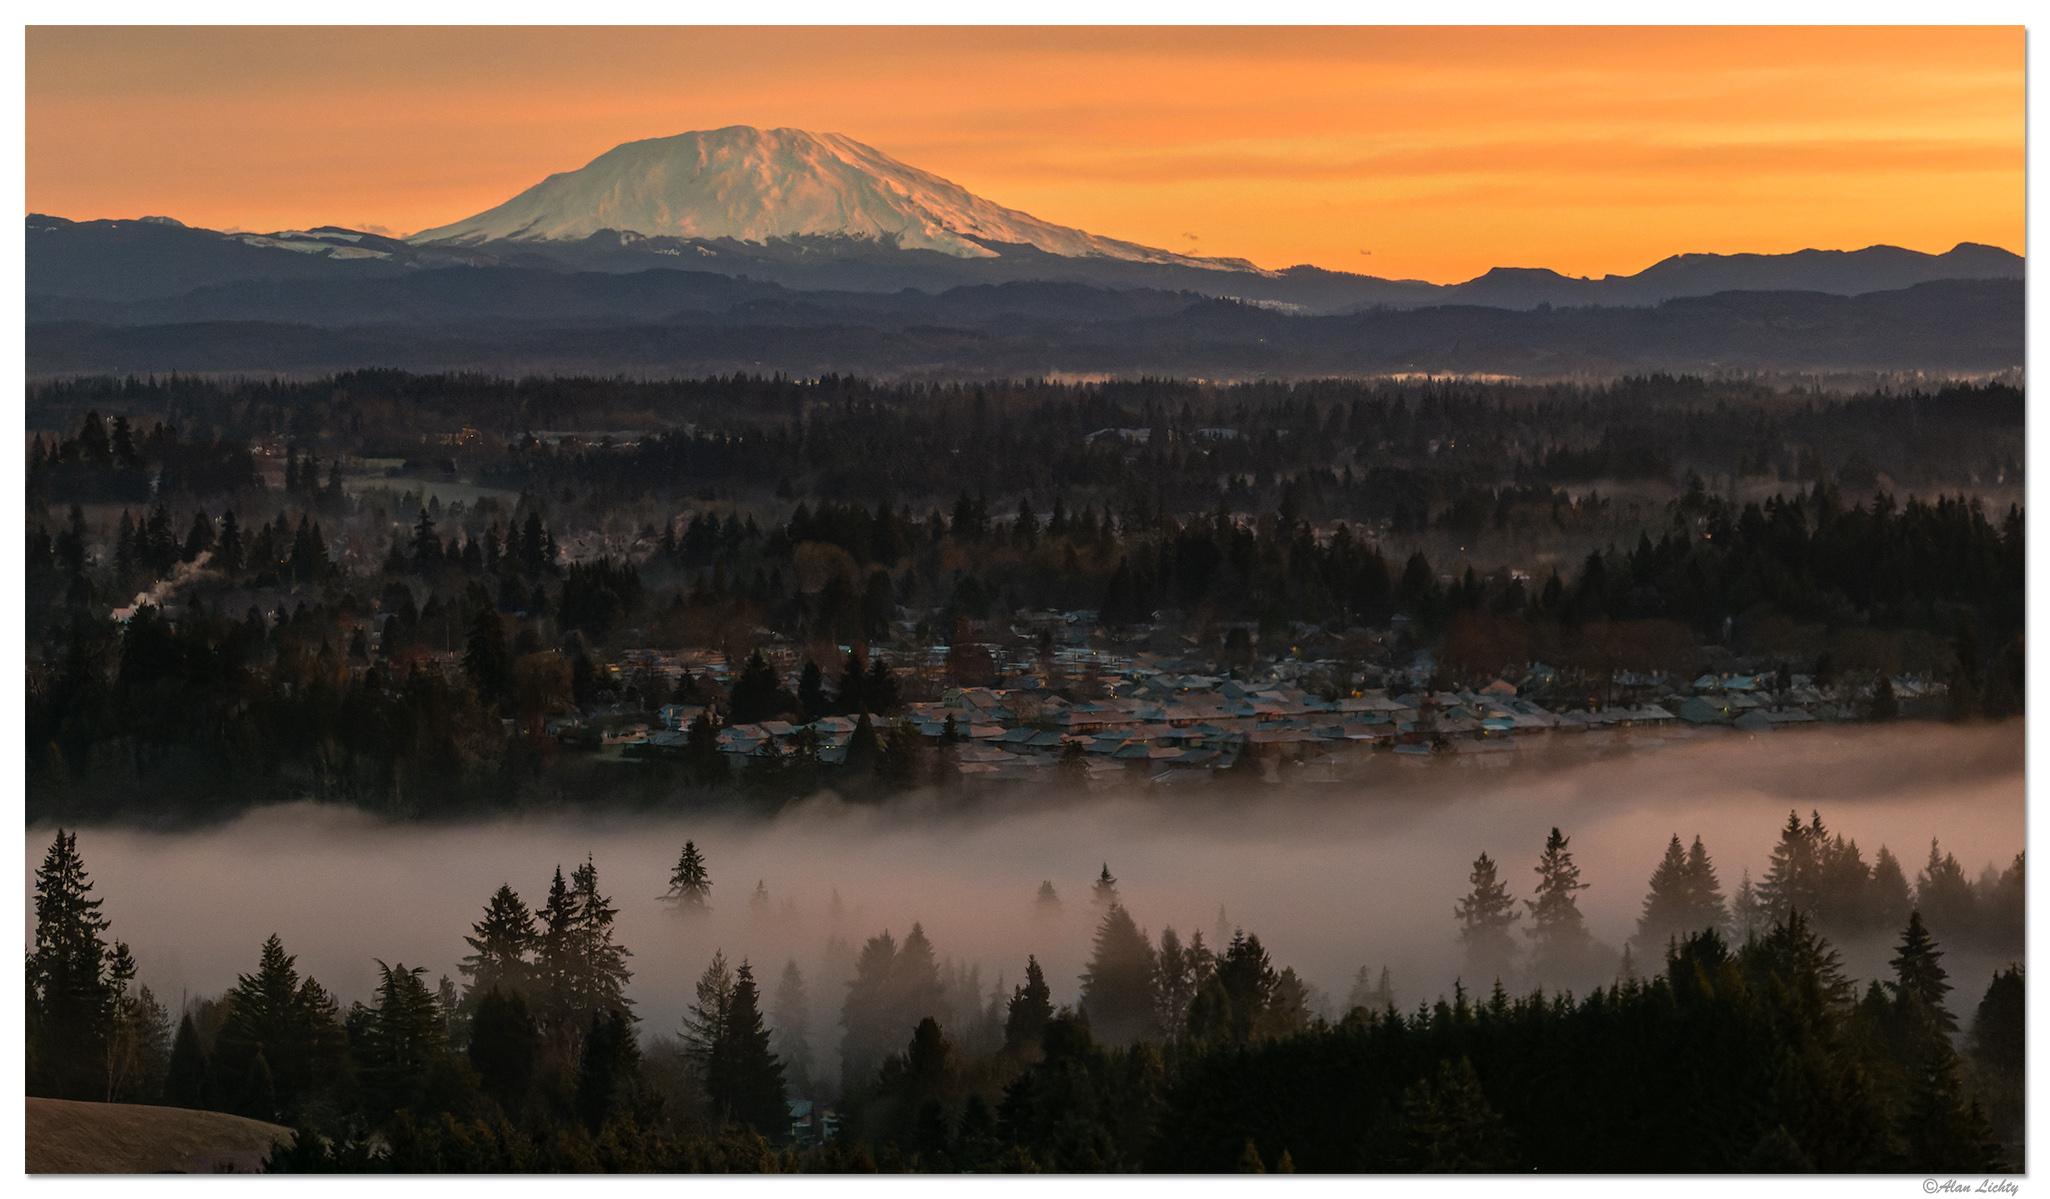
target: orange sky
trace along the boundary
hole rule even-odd
[[[410,232],[464,218],[624,141],[741,123],[840,132],[1005,205],[1098,234],[1189,252],[1451,282],[1499,265],[1544,266],[1574,274],[1632,273],[1671,253],[1848,249],[1883,242],[1936,252],[1966,240],[2024,249],[2024,32],[2018,27],[1967,29],[482,29],[32,29],[27,30],[27,210],[79,219],[162,214],[204,227],[264,230],[336,224]]]

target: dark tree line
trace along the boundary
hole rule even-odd
[[[643,1050],[623,988],[631,976],[592,862],[555,874],[539,910],[503,885],[472,928],[461,976],[430,989],[422,967],[380,962],[374,1003],[341,1007],[272,936],[228,993],[185,1010],[175,1032],[145,989],[125,1001],[135,964],[107,934],[72,835],[59,833],[37,878],[37,948],[30,958],[30,1092],[219,1109],[297,1125],[270,1165],[284,1171],[714,1170],[1560,1172],[1982,1172],[2019,1167],[2024,976],[2019,966],[1999,971],[1966,1022],[1923,911],[1909,911],[1884,978],[1856,992],[1830,944],[1797,906],[1737,940],[1718,926],[1711,867],[1673,842],[1655,874],[1645,914],[1680,920],[1646,978],[1622,973],[1584,993],[1454,993],[1404,1014],[1365,971],[1336,1023],[1313,1011],[1310,990],[1243,929],[1218,952],[1164,928],[1156,945],[1124,907],[1106,867],[1095,898],[1102,913],[1077,1008],[1056,1007],[1036,959],[1013,989],[965,1005],[921,929],[867,941],[841,1007],[841,1132],[828,1143],[799,1148],[787,1102],[809,1056],[801,975],[786,966],[770,1020],[751,965],[715,955],[682,1022],[682,1041]],[[1552,930],[1573,922],[1570,842],[1554,830],[1540,864],[1532,922]],[[681,916],[710,889],[709,869],[691,845],[677,868]]]

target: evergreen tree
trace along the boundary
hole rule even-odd
[[[857,649],[850,649],[840,675],[835,699],[836,711],[841,714],[851,715],[869,711],[870,707],[866,694],[866,671]]]
[[[462,667],[485,708],[509,701],[512,665],[511,653],[505,636],[503,619],[490,603],[479,605],[472,618],[467,632]]]
[[[477,1000],[494,989],[522,991],[530,985],[533,966],[529,956],[538,945],[539,935],[533,914],[508,884],[502,884],[488,902],[483,918],[473,925],[472,934],[463,938],[473,951],[457,967],[467,980],[463,1003],[467,1012]]]
[[[775,1057],[785,1065],[787,1086],[796,1095],[810,1098],[813,1088],[810,1037],[810,1005],[803,978],[794,959],[787,962],[778,985],[771,1016],[773,1031],[772,1049]]]
[[[211,1082],[212,1070],[203,1049],[192,1015],[189,1011],[182,1016],[172,1043],[164,1090],[164,1102],[171,1106],[206,1110],[214,1104]]]
[[[596,1134],[618,1115],[633,1123],[639,1123],[635,1109],[647,1107],[641,1075],[642,1057],[630,1015],[620,1007],[592,1010],[579,1061],[575,1105],[585,1127]]]
[[[687,910],[709,910],[708,896],[711,885],[703,856],[692,841],[687,841],[681,852],[678,864],[673,871],[669,889],[664,898],[678,907]]]
[[[1155,980],[1154,1011],[1156,1026],[1161,1036],[1170,1040],[1181,1036],[1189,1005],[1193,1001],[1197,986],[1196,965],[1193,956],[1183,945],[1176,931],[1171,927],[1164,927],[1159,942]]]
[[[412,543],[412,553],[415,567],[423,572],[432,572],[444,562],[444,554],[442,540],[435,530],[435,523],[426,507],[421,507],[416,523]]]
[[[147,985],[135,983],[136,965],[125,943],[117,941],[108,960],[108,979],[113,992],[113,1018],[106,1058],[105,1102],[154,1102],[159,1096],[168,1064],[171,1035],[168,1014]]]
[[[194,512],[193,521],[180,554],[180,561],[191,562],[196,560],[200,554],[210,551],[215,544],[215,532],[213,524],[206,516],[202,509]]]
[[[1120,900],[1116,885],[1116,880],[1109,871],[1105,862],[1098,878],[1093,885],[1092,894],[1092,904],[1107,911],[1119,904]]]
[[[891,961],[889,988],[893,1025],[899,1030],[892,1039],[902,1038],[902,1029],[914,1028],[920,1019],[929,1016],[937,1018],[944,1024],[951,1019],[934,949],[919,922],[915,922]]]
[[[1055,768],[1056,780],[1062,789],[1072,792],[1079,793],[1087,790],[1089,774],[1086,752],[1080,742],[1070,741],[1062,746]]]
[[[713,1044],[706,1070],[707,1096],[722,1117],[750,1127],[762,1135],[779,1140],[788,1136],[790,1118],[782,1066],[770,1049],[770,1035],[759,1012],[759,998],[749,963],[744,960],[734,977],[718,1040]]]
[[[1914,903],[1933,931],[1955,940],[1975,931],[1977,905],[1972,886],[1954,855],[1939,852],[1938,840],[1932,838],[1927,864],[1916,877]]]
[[[1469,877],[1472,890],[1455,904],[1455,916],[1460,922],[1460,939],[1465,948],[1468,967],[1486,975],[1498,977],[1508,969],[1515,947],[1508,930],[1519,917],[1505,883],[1498,880],[1496,865],[1484,851],[1475,861]]]
[[[910,787],[915,780],[918,748],[922,739],[915,726],[906,718],[899,717],[883,738],[874,768],[875,778],[891,790]]]
[[[1435,1076],[1418,1082],[1404,1093],[1402,1108],[1405,1165],[1412,1171],[1432,1173],[1504,1173],[1514,1167],[1508,1137],[1501,1118],[1489,1102],[1470,1060],[1462,1056],[1456,1064],[1440,1060]]]
[[[685,761],[694,781],[703,786],[714,786],[725,781],[729,773],[728,763],[718,745],[718,729],[708,711],[702,711],[694,718],[686,734]]]
[[[1765,918],[1781,922],[1796,910],[1813,919],[1820,895],[1819,865],[1816,840],[1810,828],[1801,823],[1796,813],[1790,811],[1789,818],[1773,851],[1766,878],[1758,888],[1758,900]]]
[[[907,1026],[904,1012],[914,1004],[905,1003],[905,983],[917,967],[900,963],[901,950],[888,930],[868,940],[857,957],[855,975],[842,1006],[841,1076],[843,1088],[861,1088],[905,1036],[907,1028],[915,1026],[916,1015]]]
[[[1763,932],[1768,923],[1763,902],[1751,882],[1747,867],[1742,874],[1739,887],[1731,905],[1731,921],[1734,933],[1746,941]]]
[[[901,702],[899,685],[896,677],[880,654],[872,654],[864,683],[864,699],[868,710],[879,716],[887,715],[898,708]]]
[[[78,1099],[103,1098],[105,1064],[116,1015],[116,990],[108,975],[109,948],[103,936],[109,926],[76,847],[76,834],[59,829],[35,877],[36,943],[27,963],[31,1071],[28,1081],[31,1094]]]
[[[1042,917],[1057,915],[1063,908],[1056,890],[1050,880],[1043,880],[1034,900],[1035,915]]]
[[[807,720],[816,720],[831,713],[831,702],[827,696],[822,673],[816,663],[808,659],[800,675],[797,697],[802,712]]]
[[[855,728],[848,743],[845,763],[849,768],[857,771],[872,770],[880,757],[880,747],[877,735],[868,713],[864,711],[858,717]]]
[[[1004,1052],[1011,1057],[1029,1060],[1038,1056],[1041,1036],[1053,1014],[1049,988],[1035,956],[1029,956],[1025,983],[1016,988],[1008,1004],[1004,1035]]]
[[[216,569],[232,577],[243,569],[244,541],[235,512],[230,510],[222,517],[220,530],[211,564]]]
[[[476,999],[471,1013],[466,1055],[483,1091],[510,1117],[517,1117],[524,1107],[541,1050],[541,1034],[524,994],[494,986]]]
[[[735,724],[751,724],[775,716],[780,709],[778,698],[779,683],[775,672],[758,647],[749,656],[731,692],[732,719]]]
[[[1977,1100],[1966,1094],[1957,1056],[1946,1041],[1931,1040],[1925,1046],[1910,1077],[1907,1102],[1899,1126],[1905,1152],[1905,1170],[1925,1174],[1964,1173],[1992,1173],[2002,1168],[1996,1137]]]
[[[1709,928],[1723,930],[1727,921],[1719,883],[1699,835],[1689,849],[1683,851],[1675,833],[1651,879],[1634,940],[1643,951],[1655,955],[1662,952],[1670,940]]]
[[[575,914],[568,883],[558,865],[553,875],[547,900],[537,913],[538,933],[535,944],[532,994],[537,1022],[557,1048],[573,1043],[582,1031],[568,1025],[566,1013],[569,994],[574,986],[570,976],[578,969],[573,956],[577,947],[572,931]]]
[[[1729,917],[1717,874],[1700,836],[1696,835],[1689,849],[1684,874],[1691,908],[1690,923],[1696,928],[1714,928],[1721,932],[1728,928]]]
[[[1947,973],[1937,962],[1944,955],[1936,946],[1918,911],[1911,913],[1895,958],[1888,960],[1897,977],[1890,985],[1897,996],[1909,1000],[1937,1026],[1947,1033],[1955,1032],[1958,1024],[1945,1005],[1944,996],[1952,989],[1947,980]]]
[[[1823,840],[1818,817],[1810,830],[1815,834],[1817,851],[1817,924],[1822,930],[1841,936],[1863,931],[1869,922],[1871,871],[1864,861],[1855,841],[1847,841],[1841,834]]]
[[[378,1004],[368,1026],[366,1038],[356,1046],[364,1082],[377,1109],[386,1112],[417,1105],[424,1092],[429,1071],[447,1050],[446,1023],[435,996],[420,980],[425,968],[387,965],[379,959]]]
[[[607,898],[599,894],[594,863],[587,854],[587,861],[572,874],[571,889],[574,915],[569,926],[575,946],[571,959],[579,968],[572,980],[570,1007],[572,1011],[617,1010],[629,1012],[633,1002],[622,993],[632,974],[625,964],[632,951],[613,941],[613,925],[618,911]]]
[[[735,981],[721,950],[716,952],[698,981],[695,990],[696,1002],[690,1007],[684,1020],[683,1041],[689,1053],[702,1065],[708,1065],[716,1048],[725,1034],[725,1025]]]
[[[2024,1133],[2026,1056],[2026,1004],[2024,970],[2020,964],[2012,964],[1996,974],[1975,1012],[1969,1036],[1971,1070],[1978,1090],[1986,1096],[1987,1119],[2010,1145],[2018,1145]],[[2021,1164],[2019,1154],[2011,1151],[2008,1155],[2015,1165]]]
[[[1266,1025],[1268,1011],[1279,977],[1257,936],[1237,931],[1191,1005],[1187,1022],[1191,1038],[1235,1045],[1248,1044]]]
[[[1082,977],[1081,1009],[1087,1014],[1093,1035],[1106,1046],[1159,1037],[1155,1003],[1158,961],[1151,943],[1121,904],[1113,902],[1100,922],[1095,936],[1092,959]]]
[[[142,556],[155,577],[165,577],[178,560],[180,549],[168,511],[164,505],[159,504],[150,515],[142,532],[144,547]]]
[[[1590,885],[1580,881],[1580,872],[1568,848],[1569,840],[1555,826],[1551,831],[1536,871],[1539,877],[1535,900],[1525,901],[1533,924],[1525,933],[1535,942],[1533,966],[1541,972],[1578,970],[1584,966],[1592,944],[1574,894]]]
[[[1694,931],[1686,926],[1691,914],[1686,885],[1686,853],[1676,832],[1671,838],[1661,861],[1654,871],[1638,922],[1635,942],[1648,948],[1663,946],[1677,935]]]
[[[1284,967],[1277,975],[1273,991],[1259,1026],[1260,1035],[1278,1037],[1287,1036],[1307,1028],[1314,1017],[1310,988],[1291,967]]]
[[[1392,1010],[1394,1006],[1394,996],[1391,970],[1384,965],[1378,976],[1370,981],[1370,968],[1362,965],[1356,975],[1346,1001],[1347,1013],[1363,1009],[1371,1013],[1380,1013]]]
[[[217,1097],[236,1113],[273,1121],[296,1112],[315,1093],[339,1080],[347,1047],[337,1004],[315,980],[298,976],[295,957],[285,952],[275,933],[263,945],[257,972],[238,976],[236,984],[223,999],[228,1013],[215,1043],[216,1076],[223,1085]]]

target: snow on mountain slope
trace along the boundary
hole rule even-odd
[[[962,187],[839,134],[737,126],[620,144],[579,170],[553,175],[505,203],[454,224],[423,231],[407,239],[416,244],[578,240],[608,228],[647,236],[752,241],[806,235],[845,236],[894,242],[899,248],[932,250],[963,258],[998,257],[984,242],[1023,244],[1060,256],[1107,258],[1269,274],[1242,260],[1189,257],[1060,226],[979,198]]]

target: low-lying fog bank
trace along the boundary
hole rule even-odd
[[[1139,797],[994,798],[951,810],[926,797],[882,808],[853,808],[825,796],[764,821],[687,816],[523,819],[464,826],[388,824],[353,810],[298,804],[260,810],[223,826],[184,834],[85,828],[77,843],[117,937],[128,942],[160,998],[219,993],[253,965],[270,932],[343,1001],[371,998],[376,957],[455,976],[469,930],[494,888],[506,881],[538,908],[554,868],[594,858],[602,891],[619,906],[617,938],[633,951],[631,988],[646,1035],[673,1033],[713,949],[752,960],[767,992],[792,957],[809,984],[814,1050],[830,1061],[840,997],[861,941],[887,928],[900,937],[918,920],[944,960],[979,965],[984,997],[1001,972],[1008,989],[1036,953],[1060,1003],[1075,1000],[1095,921],[1090,885],[1106,862],[1132,915],[1156,937],[1164,924],[1219,944],[1235,926],[1260,934],[1278,967],[1291,966],[1339,1006],[1360,966],[1389,967],[1403,1006],[1449,991],[1460,962],[1452,910],[1478,852],[1493,855],[1515,894],[1528,897],[1547,830],[1559,825],[1591,886],[1579,902],[1597,939],[1621,947],[1670,835],[1702,836],[1729,898],[1746,867],[1759,880],[1790,807],[1857,841],[1868,862],[1885,843],[1913,878],[1935,836],[1975,880],[1988,863],[2004,868],[2025,843],[2023,728],[2015,722],[1984,729],[1908,724],[1721,739],[1563,766],[1404,772],[1380,786]],[[683,919],[659,899],[687,837],[705,853],[714,885],[711,914]],[[1947,957],[1961,1013],[1974,1006],[1996,961],[1961,950]],[[1862,979],[1884,972],[1891,940],[1844,946],[1847,969]],[[26,888],[52,839],[49,827],[28,830]],[[1052,880],[1063,905],[1049,916],[1034,902],[1042,880]]]

